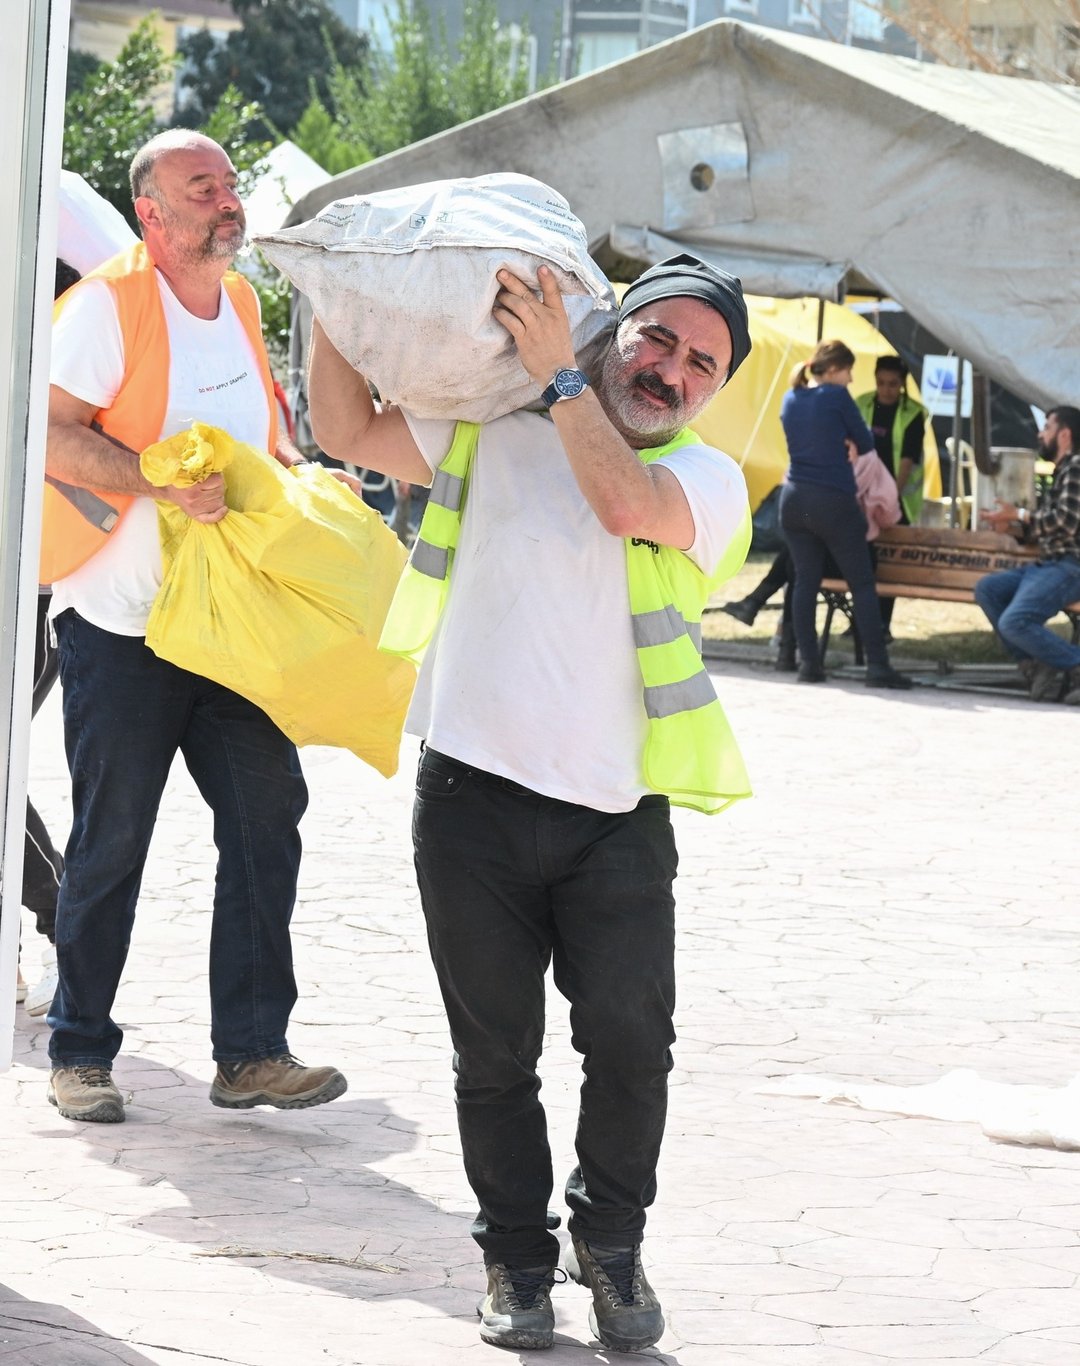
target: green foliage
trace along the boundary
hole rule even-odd
[[[377,157],[457,125],[528,94],[528,70],[523,43],[516,53],[513,37],[498,26],[495,0],[477,0],[465,8],[462,40],[456,50],[449,44],[442,19],[435,27],[424,0],[397,0],[397,12],[391,23],[392,53],[375,60],[370,95],[347,111]],[[340,118],[342,111],[340,86],[333,77],[330,82]]]
[[[392,52],[373,55],[363,71],[335,58],[327,75],[328,99],[314,94],[291,138],[332,174],[468,121],[527,94],[529,76],[525,44],[498,26],[495,0],[478,0],[464,9],[463,37],[456,48],[449,43],[441,17],[436,25],[423,0],[397,0],[397,11],[391,22]]]
[[[237,88],[231,85],[226,88],[215,107],[199,130],[219,143],[230,157],[239,174],[239,192],[242,198],[249,189],[260,162],[272,149],[273,143],[253,136],[262,125],[262,110],[256,102],[246,100]]]
[[[65,98],[82,87],[86,80],[97,72],[102,64],[101,59],[92,53],[77,49],[69,49],[66,78]]]
[[[228,33],[222,42],[203,29],[182,41],[180,49],[185,61],[178,112],[179,122],[205,121],[231,84],[248,100],[258,102],[264,111],[262,126],[256,129],[257,136],[281,138],[276,130],[296,127],[308,106],[312,80],[320,99],[329,100],[327,71],[335,59],[360,73],[366,61],[367,39],[346,26],[324,0],[231,0],[232,6],[243,22],[240,29]]]
[[[104,197],[112,203],[134,224],[128,177],[129,165],[136,151],[159,129],[152,101],[156,92],[172,78],[176,59],[166,56],[159,43],[152,16],[148,16],[136,26],[114,63],[101,63],[66,100],[63,166],[79,173]]]
[[[363,139],[354,140],[322,102],[315,92],[291,136],[291,140],[331,175],[337,175],[370,159],[371,153]]]
[[[256,247],[254,254],[260,268],[259,272],[248,276],[260,299],[263,335],[272,369],[278,378],[284,379],[288,371],[291,312],[291,286],[288,280],[273,267]]]

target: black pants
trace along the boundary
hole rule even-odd
[[[21,900],[22,904],[35,915],[38,932],[54,940],[57,895],[63,871],[63,861],[39,815],[28,798],[27,803]],[[58,676],[57,652],[49,640],[47,614],[52,594],[42,593],[38,598],[32,702],[32,715],[36,715]]]
[[[811,484],[787,482],[782,488],[780,519],[794,561],[795,578],[792,596],[793,621],[801,664],[814,669],[821,664],[816,627],[816,601],[830,553],[850,589],[855,618],[870,667],[888,667],[889,662],[875,586],[874,572],[866,535],[866,521],[853,494]]]
[[[559,1244],[545,1223],[554,1177],[537,1072],[545,1025],[545,970],[552,960],[556,987],[569,1000],[572,1045],[584,1058],[574,1168],[566,1184],[570,1232],[609,1248],[637,1243],[656,1190],[655,1172],[665,1123],[674,997],[674,881],[677,859],[667,799],[648,796],[631,812],[613,815],[549,798],[426,749],[420,760],[413,827],[416,867],[430,944],[455,1048],[457,1111],[466,1172],[481,1209],[472,1231],[487,1260],[521,1267],[555,1263]]]

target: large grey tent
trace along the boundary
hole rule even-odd
[[[995,380],[1034,403],[1080,400],[1080,252],[1074,228],[1080,175],[1080,90],[948,68],[727,21],[720,21],[340,175],[298,201],[287,221],[301,222],[335,199],[430,180],[510,169],[532,175],[559,189],[586,224],[594,256],[615,278],[631,278],[643,265],[687,247],[740,274],[752,293],[833,297],[862,282],[894,299],[931,331]]]

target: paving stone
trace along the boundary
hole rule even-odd
[[[993,1080],[1061,1086],[1075,1074],[1077,944],[1070,888],[1080,884],[1080,848],[1061,843],[1047,860],[1044,823],[1035,803],[1013,804],[1002,839],[1001,774],[1037,760],[1045,790],[1072,790],[1075,747],[1062,741],[1062,710],[925,690],[888,700],[836,681],[820,692],[734,668],[718,683],[748,756],[758,796],[712,822],[678,811],[680,996],[668,1133],[644,1259],[668,1309],[669,1332],[643,1360],[689,1366],[1058,1366],[1080,1359],[1080,1166],[1076,1155],[990,1143],[976,1126],[885,1115],[758,1091],[763,1079],[807,1072],[910,1085],[968,1066]],[[155,835],[117,1016],[127,1030],[116,1081],[133,1098],[123,1126],[71,1125],[45,1103],[47,1027],[18,1012],[13,1069],[0,1079],[0,1361],[17,1366],[164,1366],[475,1366],[496,1356],[478,1342],[474,1309],[484,1273],[467,1231],[476,1206],[462,1174],[453,1105],[450,1042],[426,948],[409,847],[412,748],[388,783],[347,755],[320,749],[303,756],[312,794],[294,939],[301,992],[289,1041],[302,1058],[340,1064],[351,1084],[342,1100],[314,1111],[225,1113],[209,1106],[210,1058],[205,946],[214,867],[208,815],[179,764],[162,808],[196,836],[180,849],[164,823]],[[542,1069],[556,1174],[555,1208],[570,1166],[581,1061],[567,1041],[566,1004],[553,989]],[[32,791],[51,828],[62,830],[68,809],[56,698],[35,721]],[[588,1294],[561,1284],[556,1290],[557,1340],[544,1366],[579,1366],[605,1359],[587,1328]]]

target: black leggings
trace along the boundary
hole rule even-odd
[[[780,522],[794,562],[795,578],[792,599],[793,622],[801,664],[810,669],[821,668],[816,625],[816,604],[821,582],[825,576],[827,556],[831,554],[851,592],[855,619],[870,667],[888,667],[889,662],[875,587],[874,572],[866,536],[867,524],[853,493],[810,484],[788,482],[781,490]]]

